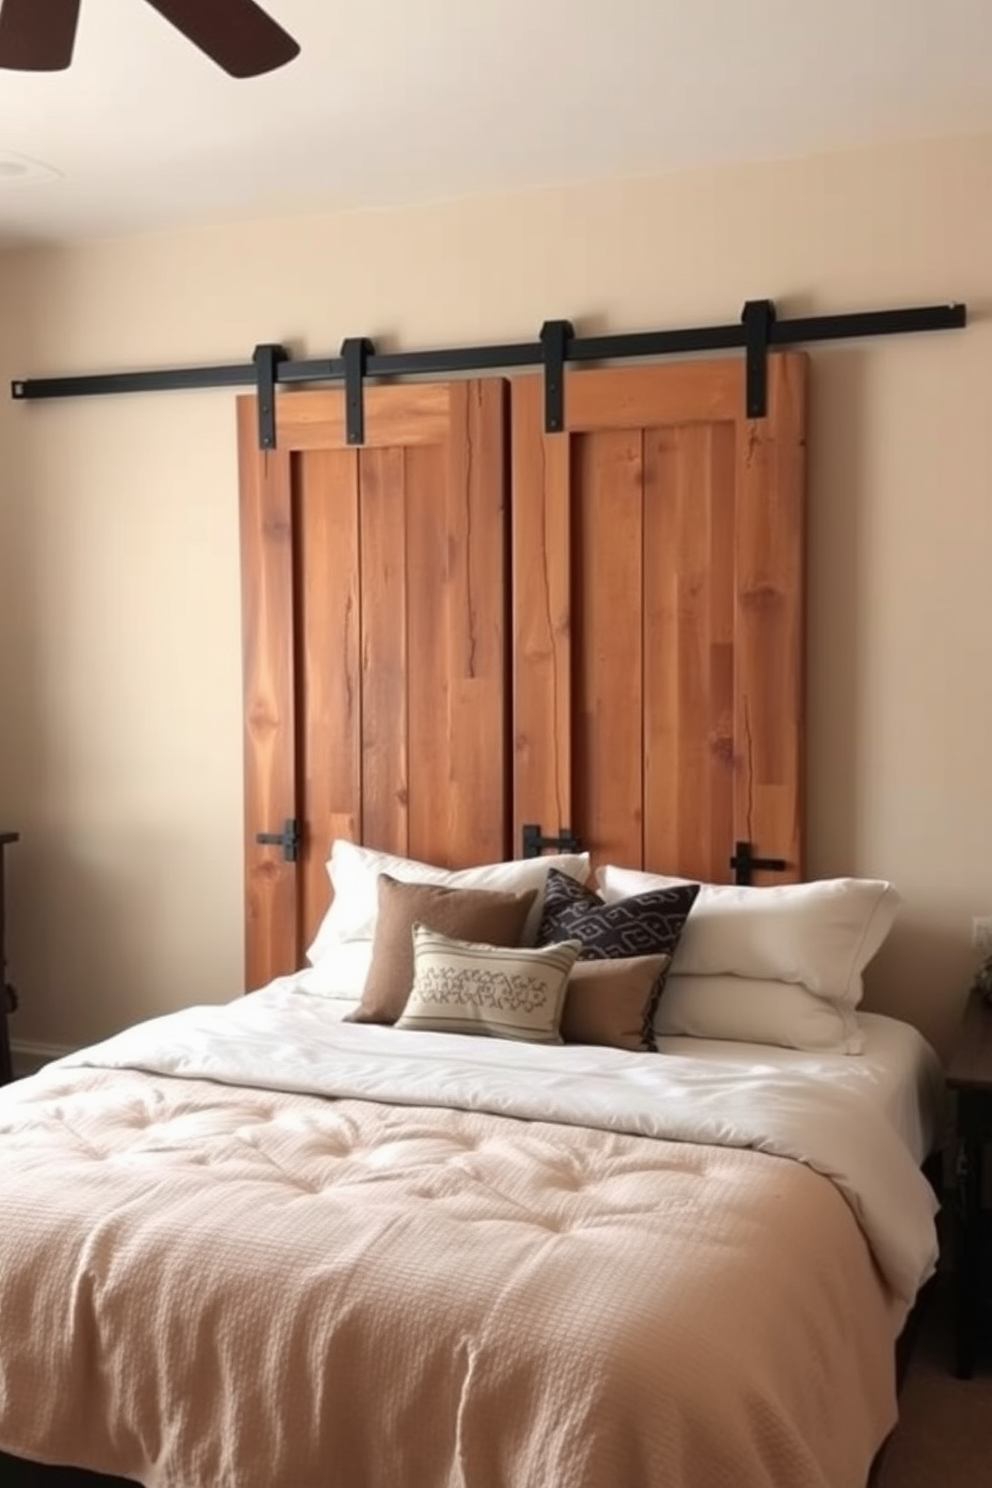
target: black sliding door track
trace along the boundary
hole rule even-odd
[[[274,390],[279,387],[343,383],[347,394],[347,442],[360,445],[364,438],[362,389],[365,379],[387,379],[543,367],[546,381],[546,427],[550,433],[564,428],[565,367],[572,364],[743,350],[747,361],[746,413],[749,418],[762,418],[766,410],[766,362],[768,350],[823,341],[919,333],[962,328],[967,324],[967,306],[958,303],[778,320],[772,300],[747,301],[740,322],[714,326],[578,337],[569,321],[547,321],[536,341],[423,351],[378,353],[368,338],[348,339],[337,357],[296,360],[282,346],[266,344],[256,347],[250,361],[235,364],[13,380],[12,398],[25,401],[159,391],[236,387],[255,387],[260,397],[260,446],[275,447]]]

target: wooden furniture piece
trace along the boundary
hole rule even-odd
[[[297,968],[327,906],[326,860],[334,837],[452,868],[522,856],[526,827],[552,844],[573,833],[596,865],[608,861],[720,882],[754,860],[755,882],[791,882],[802,878],[803,582],[806,357],[778,351],[769,357],[767,417],[748,419],[744,361],[723,359],[568,372],[562,432],[545,432],[540,376],[366,388],[364,445],[348,446],[343,391],[282,391],[276,396],[277,450],[259,450],[257,399],[239,398],[245,721],[246,982],[249,990]]]
[[[17,841],[19,834],[11,832],[0,832],[0,1085],[8,1082],[13,1078],[12,1062],[7,1015],[13,1004],[13,992],[7,985],[5,971],[6,964],[5,949],[5,850],[8,845]]]
[[[957,1220],[956,1224],[954,1366],[956,1375],[965,1380],[973,1375],[980,1340],[982,1307],[983,1175],[985,1145],[992,1143],[992,1010],[977,991],[971,991],[947,1070],[947,1085],[957,1098],[956,1134],[957,1138]]]

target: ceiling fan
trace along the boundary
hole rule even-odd
[[[299,53],[300,45],[253,0],[146,0],[154,9],[230,75],[240,78],[256,76],[283,66]],[[30,71],[57,71],[68,67],[71,62],[82,0],[0,0],[0,68]]]

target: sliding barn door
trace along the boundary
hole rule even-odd
[[[747,421],[742,359],[568,373],[565,385],[565,433],[544,434],[543,379],[525,375],[513,383],[514,818],[518,843],[525,823],[539,824],[546,836],[569,827],[598,860],[717,881],[729,880],[735,842],[749,843],[755,857],[784,859],[784,871],[754,874],[754,882],[796,880],[802,873],[803,545],[805,358],[793,353],[769,357],[767,418]]]
[[[333,836],[344,836],[376,848],[455,867],[503,858],[510,847],[508,716],[508,614],[505,383],[491,380],[365,389],[365,445],[346,445],[343,391],[288,392],[277,395],[277,450],[259,451],[256,399],[238,399],[244,648],[247,985],[252,988],[297,967],[330,898],[324,865]],[[290,825],[284,843],[258,843],[260,832],[279,836]]]

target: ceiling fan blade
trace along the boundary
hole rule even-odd
[[[253,0],[146,0],[150,5],[200,49],[232,76],[240,78],[256,76],[285,65],[300,52],[299,44]]]
[[[79,16],[80,0],[4,0],[0,9],[0,68],[28,71],[58,71],[68,67],[72,58]]]

